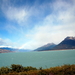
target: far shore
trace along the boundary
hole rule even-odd
[[[55,50],[42,50],[41,52],[44,51],[59,51],[70,50],[75,50],[75,49],[59,49]],[[36,52],[40,52],[41,51],[38,51]]]
[[[48,50],[36,51],[37,52],[49,51],[60,51],[71,50],[75,50],[75,49],[58,49],[56,50]],[[15,53],[17,51],[11,51],[7,52],[0,52],[0,54],[3,53]],[[36,52],[32,50],[33,51],[28,51],[31,52]]]

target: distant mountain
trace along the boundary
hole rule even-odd
[[[32,50],[26,49],[18,49],[17,52],[30,52]]]
[[[75,49],[75,37],[66,37],[63,41],[53,48],[54,50],[65,49]]]
[[[18,49],[6,47],[1,47],[0,49],[2,49],[12,51],[16,51]]]
[[[50,50],[57,45],[53,44],[55,43],[49,43],[45,45],[34,50],[35,51],[41,51]]]
[[[0,53],[4,53],[13,52],[8,50],[3,49],[0,49]]]
[[[1,47],[0,49],[5,50],[7,50],[13,52],[28,52],[32,50],[26,49],[21,49],[13,48],[5,47]]]

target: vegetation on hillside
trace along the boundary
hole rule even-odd
[[[29,66],[27,67],[23,67],[22,65],[18,65],[12,64],[10,68],[8,67],[1,67],[0,70],[0,75],[75,75],[75,64],[71,65],[65,65],[61,66],[53,67],[46,69],[42,69],[42,67],[41,67],[38,69],[34,67]]]

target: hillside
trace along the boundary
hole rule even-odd
[[[0,49],[0,53],[4,53],[13,52],[8,50],[3,49]]]
[[[1,47],[0,49],[4,51],[2,51],[3,53],[7,51],[6,50],[10,52],[28,52],[32,50],[27,49],[23,49],[13,48],[5,47]]]
[[[0,49],[2,49],[12,51],[16,51],[18,49],[6,47],[1,47]]]
[[[65,39],[52,49],[56,50],[59,49],[57,50],[62,49],[75,49],[75,37],[66,37]]]
[[[42,51],[49,50],[56,46],[54,43],[49,43],[36,49],[33,51]]]

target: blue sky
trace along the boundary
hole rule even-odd
[[[48,43],[52,43],[52,42],[56,44],[60,43],[65,37],[70,36],[75,36],[75,0],[0,0],[0,47],[6,46],[11,47],[17,48],[22,49],[20,48],[28,49],[32,49],[32,50],[37,48]]]

